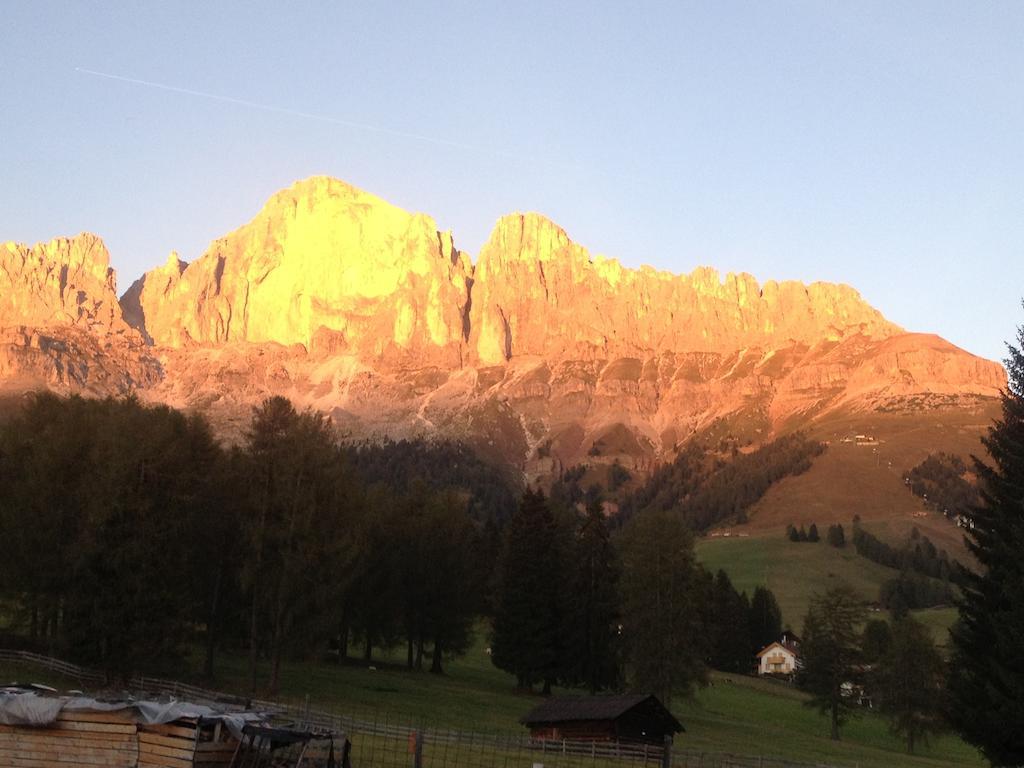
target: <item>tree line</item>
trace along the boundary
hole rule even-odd
[[[734,452],[730,461],[725,461],[695,440],[682,449],[673,461],[658,468],[642,486],[620,500],[619,518],[624,521],[637,512],[648,510],[672,510],[685,519],[692,530],[703,531],[722,522],[743,523],[749,510],[775,482],[787,476],[799,474],[809,469],[813,459],[825,450],[825,445],[798,432],[780,437],[749,453]]]
[[[861,526],[859,520],[855,518],[852,530],[852,542],[857,554],[884,566],[936,579],[958,583],[963,577],[965,569],[957,560],[951,559],[946,551],[938,548],[914,526],[909,537],[901,546],[895,546],[883,541],[866,530]]]
[[[583,510],[564,500],[574,498],[572,493],[549,497],[529,489],[504,531],[496,576],[492,646],[493,663],[515,676],[521,689],[539,685],[547,693],[555,684],[597,691],[625,689],[653,691],[666,703],[705,682],[709,667],[745,673],[751,671],[756,651],[779,637],[783,618],[772,592],[760,586],[751,599],[736,590],[722,570],[713,576],[696,562],[689,522],[673,510],[643,510],[613,532],[602,510],[601,494],[592,490]]]
[[[894,547],[861,528],[859,518],[854,518],[852,539],[858,554],[878,563],[900,571],[899,575],[883,582],[879,589],[879,605],[902,616],[909,610],[920,609],[953,604],[956,592],[953,585],[960,579],[962,566],[955,560],[950,561],[946,552],[937,550],[930,540],[914,526],[908,541],[900,547]],[[809,527],[788,525],[784,536],[793,543],[815,543],[821,540],[816,524],[811,523]],[[827,529],[826,542],[837,548],[844,548],[846,543],[845,530],[841,524],[833,524]]]
[[[848,585],[840,585],[813,596],[804,623],[800,651],[802,665],[797,676],[798,685],[811,694],[808,704],[829,717],[832,739],[838,740],[844,723],[861,713],[868,702],[888,718],[892,732],[904,738],[909,753],[930,736],[948,730],[956,714],[949,709],[946,689],[949,670],[927,628],[906,614],[894,616],[891,623],[880,619],[868,620],[862,600]]]
[[[903,476],[904,481],[913,494],[923,499],[925,506],[940,511],[947,517],[954,519],[961,516],[970,518],[973,510],[980,503],[977,486],[968,480],[968,468],[962,458],[956,455],[939,452],[928,456],[925,460],[908,471]]]
[[[486,590],[498,544],[497,520],[515,495],[497,472],[488,473],[477,459],[449,446],[347,446],[340,443],[323,414],[297,410],[285,398],[270,398],[254,409],[251,424],[239,446],[220,446],[202,416],[188,416],[164,406],[146,407],[135,400],[92,400],[35,393],[0,429],[0,595],[34,644],[101,666],[116,677],[177,663],[189,642],[203,643],[205,672],[212,677],[219,648],[247,651],[251,686],[276,690],[284,657],[347,651],[355,641],[363,658],[371,659],[374,648],[405,643],[408,665],[442,671],[444,659],[466,648],[475,617],[485,611]],[[270,667],[265,681],[257,678],[260,667]]]
[[[820,537],[816,523],[811,523],[808,530],[803,524],[798,529],[792,524],[788,524],[786,528],[785,535],[790,542],[797,543],[816,543],[820,541]]]
[[[250,689],[278,689],[283,661],[294,657],[373,658],[374,649],[404,647],[407,667],[443,673],[445,660],[466,651],[479,616],[493,617],[493,663],[513,673],[521,686],[573,685],[594,691],[637,687],[659,691],[667,700],[704,681],[709,666],[748,672],[756,649],[779,636],[781,620],[776,599],[762,587],[748,601],[721,572],[713,577],[695,561],[691,521],[676,510],[643,510],[612,534],[599,487],[579,490],[580,473],[570,469],[557,495],[518,490],[461,445],[400,443],[342,444],[324,415],[274,396],[253,409],[251,422],[238,446],[220,445],[203,417],[127,399],[92,400],[41,393],[33,395],[0,428],[0,595],[35,646],[104,668],[115,679],[140,671],[174,670],[189,647],[202,646],[206,676],[213,677],[223,649],[247,656]]]

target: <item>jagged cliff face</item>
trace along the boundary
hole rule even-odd
[[[109,254],[101,239],[92,234],[82,234],[72,238],[60,238],[30,247],[11,242],[0,244],[0,327],[23,326],[43,327],[52,326],[72,326],[104,335],[128,330],[117,301],[115,272],[110,268]]]
[[[830,413],[984,407],[1006,381],[1002,369],[932,336],[904,333],[844,285],[766,282],[701,268],[689,275],[623,268],[617,261],[592,256],[552,222],[532,213],[501,218],[474,266],[428,216],[408,213],[339,181],[317,176],[275,194],[253,220],[215,243],[190,265],[175,255],[131,286],[117,306],[106,248],[92,235],[30,248],[8,244],[0,252],[0,379],[9,389],[42,384],[67,391],[138,393],[141,397],[207,412],[224,435],[240,435],[252,404],[273,393],[326,411],[349,436],[441,434],[467,440],[538,478],[578,461],[622,463],[644,471],[696,434],[725,430],[757,440],[819,420]]]
[[[474,267],[428,216],[409,214],[337,180],[313,177],[275,195],[253,221],[217,242],[196,262],[187,265],[174,255],[131,287],[124,297],[125,316],[157,345],[176,348],[230,342],[301,344],[313,354],[352,354],[366,361],[385,360],[414,367],[426,365],[503,364],[515,356],[592,359],[663,352],[726,352],[749,347],[770,348],[860,335],[880,339],[901,332],[848,286],[767,282],[763,288],[749,275],[728,275],[723,283],[714,269],[700,269],[684,277],[646,268],[631,270],[610,259],[594,258],[551,221],[535,214],[502,217]]]
[[[72,238],[61,238],[30,247],[13,243],[0,244],[0,391],[18,391],[43,386],[62,391],[82,392],[93,395],[124,394],[158,383],[161,373],[159,365],[144,346],[141,336],[124,320],[116,293],[116,280],[104,242],[93,234],[84,233]]]
[[[338,180],[318,177],[298,183],[274,196],[251,222],[216,242],[200,259],[186,266],[173,253],[165,266],[148,273],[125,294],[131,317],[155,344],[169,347],[240,342],[299,344],[318,354],[354,354],[361,357],[458,366],[469,298],[469,260],[454,248],[450,234],[439,232],[433,220],[422,214],[412,215]]]
[[[723,283],[714,269],[701,268],[689,275],[677,275],[648,268],[629,269],[612,259],[592,258],[585,249],[571,241],[564,231],[542,216],[531,214],[502,217],[482,251],[476,268],[473,302],[471,346],[484,364],[499,364],[518,354],[588,359],[649,354],[653,352],[727,352],[750,347],[775,348],[787,345],[839,339],[859,333],[878,340],[901,332],[850,288],[842,285],[767,282],[762,289],[751,275],[728,275]]]

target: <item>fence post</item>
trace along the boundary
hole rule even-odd
[[[422,730],[417,730],[415,733],[413,768],[422,768],[422,756],[424,739]]]
[[[673,740],[670,735],[665,735],[664,740],[661,764],[661,768],[671,768],[672,764],[672,752]]]

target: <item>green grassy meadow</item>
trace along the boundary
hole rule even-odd
[[[757,585],[767,586],[776,595],[782,611],[784,623],[799,634],[812,595],[842,582],[849,584],[868,602],[876,602],[880,585],[888,579],[898,576],[898,572],[858,556],[851,545],[838,549],[822,541],[815,543],[794,543],[787,540],[782,530],[753,532],[747,537],[734,536],[699,539],[696,545],[697,558],[712,572],[724,569],[737,589],[751,595]],[[932,631],[936,644],[944,649],[948,643],[948,631],[957,618],[957,611],[952,606],[913,611],[914,616]],[[879,535],[885,535],[873,524],[865,527]]]
[[[784,623],[799,633],[811,596],[842,582],[849,584],[867,601],[877,601],[879,588],[883,582],[898,575],[897,571],[877,564],[856,554],[851,544],[841,548],[832,547],[823,540],[816,543],[793,543],[786,538],[783,530],[752,533],[747,537],[734,536],[699,539],[696,545],[697,557],[712,573],[724,568],[737,589],[751,595],[757,585],[766,586],[774,592],[782,610]]]
[[[676,740],[679,747],[710,752],[785,757],[794,760],[868,766],[982,765],[974,751],[952,736],[943,737],[913,758],[905,755],[903,744],[889,734],[886,724],[877,714],[869,713],[848,725],[843,742],[837,744],[828,739],[828,719],[804,705],[805,695],[785,684],[742,676],[713,673],[709,687],[699,690],[693,700],[673,702],[673,710],[688,730]],[[524,733],[517,720],[540,701],[539,695],[515,691],[515,679],[492,666],[481,634],[468,655],[449,664],[445,677],[409,672],[400,666],[401,649],[376,664],[375,672],[362,665],[341,665],[318,662],[288,664],[284,671],[282,697],[302,703],[308,695],[312,705],[378,719],[443,728],[499,733]],[[245,659],[232,657],[224,660],[220,685],[239,692],[245,689]]]

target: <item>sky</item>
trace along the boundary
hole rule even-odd
[[[542,211],[593,253],[681,273],[702,265],[767,279],[850,283],[885,316],[909,330],[935,333],[976,354],[1000,360],[1024,316],[1024,2],[586,2],[428,3],[90,2],[0,1],[0,239],[31,243],[88,230],[105,238],[121,290],[176,249],[184,260],[196,259],[212,241],[251,219],[270,195],[302,177],[334,175],[408,210],[428,213],[474,256],[500,215],[516,211]]]

